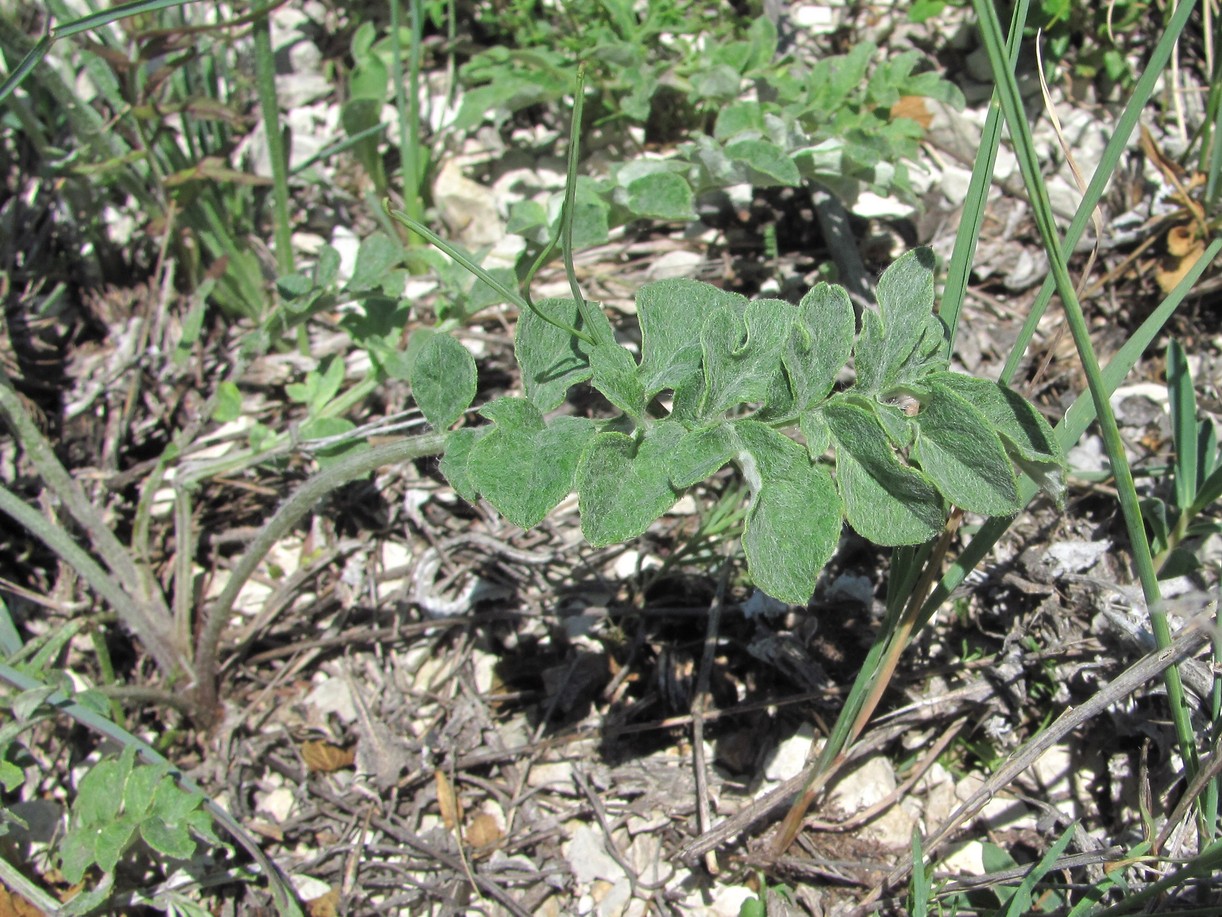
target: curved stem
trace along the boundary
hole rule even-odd
[[[442,453],[446,435],[434,432],[371,448],[347,457],[313,475],[285,501],[250,544],[231,574],[223,590],[207,613],[197,648],[195,664],[200,711],[205,718],[214,710],[217,698],[216,672],[219,641],[240,592],[271,548],[293,528],[321,499],[345,484],[372,472],[383,466]]]

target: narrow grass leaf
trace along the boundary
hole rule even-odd
[[[1025,914],[1031,913],[1035,886],[1042,878],[1055,868],[1058,860],[1067,848],[1075,833],[1076,825],[1070,825],[1062,835],[1045,852],[1037,864],[1030,869],[1009,901],[1004,913],[1004,917],[1020,917]],[[1054,909],[1059,902],[1049,900],[1047,909]]]
[[[1196,497],[1198,482],[1198,431],[1195,393],[1186,355],[1179,342],[1173,339],[1168,343],[1166,355],[1166,372],[1173,443],[1175,448],[1174,469],[1174,483],[1177,506],[1182,510],[1192,505]]]

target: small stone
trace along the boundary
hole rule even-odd
[[[804,723],[795,734],[782,742],[769,757],[765,767],[765,776],[767,780],[781,782],[799,774],[805,765],[814,742],[813,727]]]
[[[562,846],[564,854],[576,880],[583,884],[589,884],[601,879],[614,883],[626,878],[624,870],[614,858],[607,852],[603,835],[587,824],[578,822],[569,822],[572,828],[571,839]]]
[[[279,787],[257,798],[256,805],[256,811],[265,813],[278,823],[286,821],[293,807],[294,801],[294,791],[288,787]]]

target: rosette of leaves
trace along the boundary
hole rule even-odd
[[[847,523],[881,546],[923,543],[942,531],[951,504],[982,515],[1011,515],[1020,509],[1015,464],[1059,498],[1063,454],[1046,420],[1029,402],[999,384],[948,371],[947,334],[934,309],[934,259],[927,248],[902,257],[883,274],[877,287],[878,309],[864,312],[859,333],[849,296],[841,287],[820,283],[796,305],[774,299],[749,300],[696,281],[675,278],[644,285],[636,299],[642,345],[639,359],[615,341],[610,324],[594,304],[562,299],[545,300],[519,318],[515,346],[526,397],[500,397],[479,411],[491,424],[455,431],[449,438],[441,468],[458,493],[471,502],[482,496],[517,526],[532,527],[573,490],[577,491],[583,534],[594,545],[614,544],[640,535],[687,490],[732,463],[748,483],[751,495],[742,542],[751,577],[764,592],[792,604],[807,602]],[[551,414],[561,407],[571,386],[591,384],[617,412],[604,419]],[[857,373],[851,385],[838,384],[851,360]]]

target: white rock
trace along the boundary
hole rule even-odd
[[[652,261],[646,273],[649,280],[657,280],[681,277],[694,277],[705,258],[701,253],[679,249],[665,253]]]
[[[983,807],[976,818],[991,830],[1034,830],[1036,826],[1035,818],[1025,804],[1007,797],[993,796]],[[956,797],[962,802],[968,801],[984,783],[984,779],[975,774],[969,774],[960,780],[956,786]]]
[[[305,703],[316,710],[320,720],[333,713],[345,724],[356,721],[357,714],[348,683],[344,678],[326,677],[324,681],[315,686],[305,698]]]
[[[452,234],[466,245],[474,248],[495,245],[506,234],[492,190],[466,177],[456,159],[446,159],[433,185],[433,199],[440,214]]]
[[[803,770],[814,742],[813,727],[804,723],[794,735],[784,740],[769,756],[765,765],[765,776],[767,780],[780,782],[795,776]]]
[[[855,215],[868,219],[902,219],[910,217],[916,212],[915,206],[904,203],[894,198],[883,197],[870,191],[863,191],[857,197],[850,208]]]
[[[833,34],[839,27],[842,16],[840,12],[829,5],[821,4],[805,4],[792,9],[790,15],[796,28],[808,34],[819,35]]]
[[[294,874],[289,877],[293,887],[303,901],[313,901],[328,893],[332,888],[327,882],[304,874]]]
[[[711,890],[712,906],[705,906],[698,893],[686,899],[693,904],[688,907],[691,913],[706,915],[710,917],[739,917],[743,903],[757,897],[750,889],[740,886],[723,887],[719,886]]]
[[[573,787],[572,763],[564,761],[538,763],[531,767],[526,784],[533,788],[548,787],[554,789],[559,788],[570,791]]]
[[[955,872],[965,875],[982,875],[985,871],[983,860],[983,845],[978,841],[970,841],[951,852],[940,860],[939,867],[948,871]]]
[[[345,225],[335,226],[330,243],[340,256],[340,265],[337,272],[337,281],[343,283],[351,278],[355,267],[360,241],[352,230]]]
[[[597,903],[597,914],[601,917],[624,917],[628,905],[632,898],[632,886],[630,880],[625,877],[610,885],[605,889],[601,895],[595,895]]]
[[[587,824],[578,822],[570,822],[571,830],[570,840],[561,845],[564,855],[569,864],[574,876],[579,883],[588,884],[600,878],[613,883],[627,878],[624,870],[606,850],[604,835]]]
[[[256,798],[256,811],[265,813],[278,823],[283,823],[288,817],[293,807],[294,801],[294,791],[288,787],[280,787]]]

